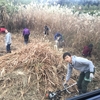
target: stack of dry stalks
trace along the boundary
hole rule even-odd
[[[65,71],[64,67],[62,66],[61,65],[62,60],[61,59],[61,55],[58,55],[56,51],[55,53],[51,48],[49,43],[43,43],[38,41],[34,41],[34,43],[30,43],[19,50],[10,54],[5,55],[1,57],[0,58],[0,99],[3,99],[7,100],[11,99],[16,100],[30,100],[28,99],[36,100],[40,100],[40,98],[42,98],[41,100],[44,100],[44,94],[49,90],[55,90],[59,87],[60,89],[62,82],[62,80],[61,80],[64,75]],[[59,64],[60,66],[58,66]],[[18,98],[20,99],[17,99]],[[33,98],[35,99],[32,99]]]

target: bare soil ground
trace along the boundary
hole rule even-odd
[[[48,42],[48,38],[45,42],[40,36],[36,36],[32,35],[30,37],[30,43],[27,45],[25,45],[23,39],[22,34],[12,34],[12,44],[11,46],[12,52],[11,54],[7,54],[6,52],[4,40],[5,34],[0,34],[0,100],[45,100],[45,94],[47,90],[50,90],[55,91],[58,89],[63,89],[62,85],[63,81],[63,79],[65,76],[66,72],[66,68],[64,64],[61,62],[63,62],[61,56],[62,58],[62,53],[53,49],[53,41]],[[100,73],[100,66],[99,62],[95,62],[97,71],[96,69],[95,79],[89,84],[88,91],[92,91],[100,88],[100,83],[99,85],[100,79],[99,77]],[[69,90],[73,92],[70,94],[67,93],[60,99],[63,100],[66,98],[74,96],[76,94],[78,94],[76,87],[74,87]],[[72,76],[73,80],[77,80],[78,74],[80,74],[76,71],[74,71]],[[42,63],[37,63],[41,61],[42,58]],[[38,46],[35,44],[39,43]],[[71,83],[72,85],[73,81],[71,81]],[[64,49],[66,50],[67,49],[68,51],[68,48]],[[37,66],[38,67],[33,67],[33,66]],[[50,45],[50,46],[47,45],[51,44]],[[23,59],[27,58],[26,59],[26,60]],[[48,53],[46,52],[49,51]],[[38,58],[35,57],[40,57]],[[34,51],[34,55],[33,53]]]

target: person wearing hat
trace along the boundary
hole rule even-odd
[[[93,62],[85,58],[76,56],[74,55],[75,56],[70,56],[72,55],[68,52],[65,52],[63,55],[63,57],[64,61],[68,63],[67,72],[66,78],[64,84],[67,84],[71,76],[73,68],[79,71],[80,73],[77,83],[78,91],[79,89],[79,94],[82,94],[87,92],[87,88],[90,81],[91,82],[94,77],[95,68],[93,63],[91,63]]]

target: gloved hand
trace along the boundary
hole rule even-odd
[[[90,77],[91,79],[94,78],[94,77],[93,73],[90,73]]]

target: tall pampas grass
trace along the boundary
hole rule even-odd
[[[88,14],[82,14],[80,15],[76,13],[74,14],[70,11],[72,10],[66,7],[61,7],[60,5],[52,6],[45,5],[39,4],[35,4],[31,3],[31,4],[25,6],[23,5],[18,6],[18,11],[14,13],[10,16],[4,10],[4,22],[6,26],[10,26],[11,28],[11,30],[19,30],[26,26],[30,29],[36,31],[38,35],[42,35],[43,33],[44,27],[45,25],[49,26],[50,30],[50,40],[52,41],[55,33],[58,32],[62,33],[66,43],[66,47],[69,47],[75,49],[75,52],[80,53],[81,53],[82,50],[84,45],[89,45],[87,44],[92,43],[94,46],[93,54],[97,55],[95,56],[99,55],[99,53],[98,51],[100,47],[99,45],[100,43],[100,27],[99,29],[100,23],[100,17],[98,16],[91,16]]]

